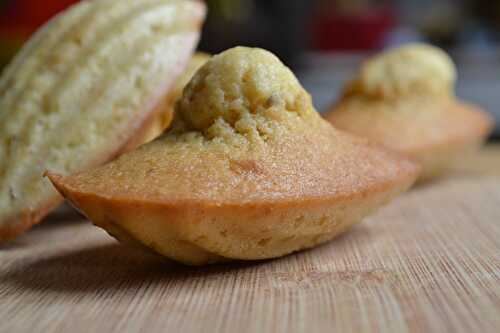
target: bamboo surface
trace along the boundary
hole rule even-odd
[[[226,264],[200,268],[190,268],[120,245],[99,229],[72,213],[64,212],[55,215],[10,245],[0,249],[0,332],[239,332],[500,332],[500,146],[490,146],[473,159],[464,161],[444,179],[418,186],[339,238],[318,248],[270,261]]]

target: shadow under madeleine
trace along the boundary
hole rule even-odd
[[[0,274],[0,279],[13,287],[12,291],[20,288],[43,292],[50,291],[62,293],[89,293],[93,294],[102,293],[103,290],[112,291],[126,290],[134,286],[174,283],[189,280],[194,284],[198,280],[210,279],[213,275],[244,276],[255,273],[260,268],[266,265],[266,271],[282,270],[286,267],[290,267],[291,262],[300,263],[310,257],[333,251],[339,253],[338,260],[342,260],[341,249],[346,247],[354,238],[362,238],[364,242],[369,242],[373,236],[369,226],[360,224],[333,240],[310,250],[301,251],[281,258],[255,261],[236,261],[199,267],[187,266],[173,261],[156,254],[116,242],[94,245],[67,253],[58,253],[44,258],[26,259],[11,263],[4,272]]]

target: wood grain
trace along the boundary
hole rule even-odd
[[[9,246],[0,250],[0,332],[241,332],[500,332],[500,147],[490,147],[472,160],[464,160],[447,178],[417,187],[342,237],[321,247],[272,261],[227,264],[202,268],[189,268],[122,246],[86,221],[67,213],[56,215]]]

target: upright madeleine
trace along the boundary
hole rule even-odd
[[[301,86],[291,71],[272,54],[263,50],[238,47],[213,57],[191,80],[177,106],[173,127],[158,139],[135,150],[102,167],[67,177],[54,174],[48,175],[60,192],[95,223],[120,240],[143,245],[165,256],[189,264],[204,264],[233,259],[251,260],[278,257],[299,250],[315,246],[333,238],[410,186],[417,177],[418,169],[414,164],[396,154],[383,150],[335,129],[320,117],[313,107],[310,96]]]

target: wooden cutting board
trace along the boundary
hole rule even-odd
[[[56,215],[9,246],[0,250],[0,332],[7,332],[334,332],[500,332],[500,146],[486,148],[474,160],[464,160],[451,175],[436,182],[418,186],[343,236],[321,247],[272,261],[227,264],[202,268],[188,268],[120,245],[89,223],[71,214],[63,213]]]

